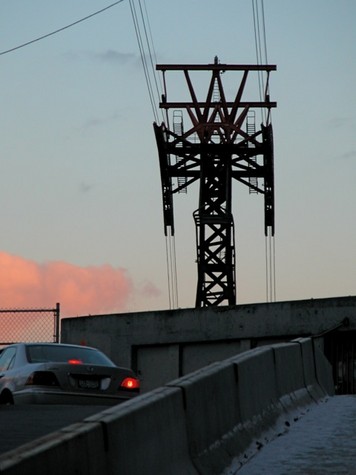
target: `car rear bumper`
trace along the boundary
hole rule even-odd
[[[62,392],[58,391],[48,391],[40,389],[32,389],[19,391],[13,394],[15,404],[73,404],[106,405],[116,405],[128,400],[136,395],[129,395],[126,397],[108,395],[104,395],[89,393]]]

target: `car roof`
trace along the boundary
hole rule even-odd
[[[84,345],[79,345],[63,343],[47,342],[17,342],[5,346],[2,348],[0,348],[0,350],[12,346],[49,346],[47,345],[56,346],[79,348],[92,349],[90,350],[101,351],[96,348]]]

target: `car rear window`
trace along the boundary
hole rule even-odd
[[[74,347],[61,345],[54,345],[28,345],[26,348],[27,354],[27,358],[30,363],[51,362],[69,362],[73,361],[88,364],[107,366],[115,366],[113,362],[101,352],[97,350],[89,348]]]

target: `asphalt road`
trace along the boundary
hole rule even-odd
[[[26,443],[76,422],[80,422],[87,417],[108,408],[108,406],[49,405],[0,406],[0,454],[16,448]]]

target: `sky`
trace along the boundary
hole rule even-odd
[[[0,186],[1,218],[0,264],[0,307],[54,306],[60,301],[63,316],[169,309],[165,242],[158,157],[152,124],[155,120],[146,85],[129,0],[123,2],[73,27],[30,45],[0,56],[1,85],[0,94],[1,161]],[[356,74],[356,4],[354,0],[268,0],[264,4],[268,62],[277,66],[270,79],[270,96],[278,105],[272,116],[274,134],[276,222],[275,242],[276,301],[355,295],[356,275],[356,137],[356,95],[354,86]],[[182,0],[178,1],[145,0],[157,63],[212,63],[216,54],[223,63],[256,63],[252,7],[251,0]],[[249,193],[247,187],[237,183],[232,192],[236,237],[237,303],[266,302],[265,251],[263,196]],[[0,53],[68,25],[113,3],[105,0],[0,0]],[[179,308],[194,307],[197,280],[194,211],[198,206],[198,188],[193,188],[175,197],[176,249]]]

